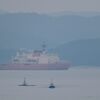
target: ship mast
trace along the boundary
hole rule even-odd
[[[42,45],[42,52],[45,53],[46,53],[46,46],[47,48],[45,41],[44,41]]]

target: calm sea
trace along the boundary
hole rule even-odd
[[[100,100],[100,68],[95,67],[94,69],[93,67],[83,68],[75,67],[74,69],[73,67],[68,70],[64,71],[18,71],[0,70],[0,100]],[[29,87],[17,86],[23,83],[23,81],[24,77],[25,77],[28,84],[33,85],[37,85],[35,86],[27,86]],[[56,87],[55,89],[49,89],[48,87],[51,81],[53,81]]]

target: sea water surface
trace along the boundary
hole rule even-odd
[[[31,71],[19,70],[21,71],[13,70],[0,70],[0,100],[100,100],[100,68],[98,67],[90,67],[86,68],[80,67],[73,67],[68,70],[56,71]],[[25,77],[28,84],[33,85],[37,85],[35,86],[25,86],[27,87],[21,86],[17,86],[23,83],[24,77]],[[56,87],[57,88],[53,89],[48,88],[49,85],[52,79]]]

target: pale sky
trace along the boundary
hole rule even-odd
[[[78,12],[83,11],[93,11],[100,12],[100,0],[0,0],[0,10],[3,10],[13,12],[31,12],[46,13],[58,12],[65,11],[73,11],[77,12],[78,10]]]

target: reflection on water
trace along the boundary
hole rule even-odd
[[[6,71],[0,70],[0,100],[34,100],[62,100],[60,99],[67,100],[99,100],[100,98],[100,68],[70,68],[69,70],[63,71],[14,71],[4,70]],[[32,84],[37,86],[22,87],[18,86],[18,85],[22,83],[23,83],[24,77],[26,77],[28,85],[29,84]],[[56,87],[55,89],[50,89],[47,87],[51,84],[50,83],[52,79]]]

